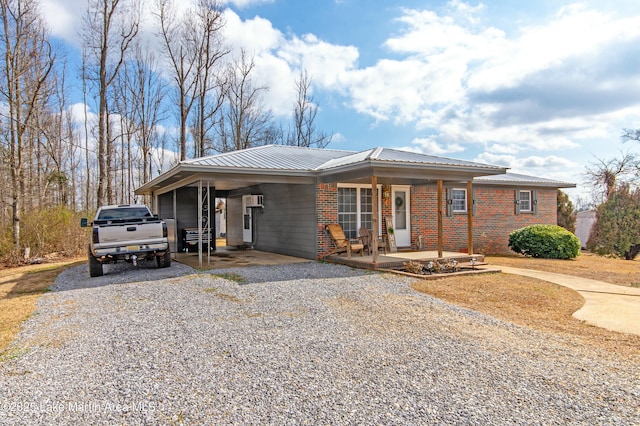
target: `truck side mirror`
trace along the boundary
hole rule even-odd
[[[81,218],[80,225],[80,226],[84,228],[88,226],[88,222],[87,218]]]

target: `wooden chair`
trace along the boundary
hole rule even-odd
[[[364,250],[367,250],[368,254],[372,254],[373,247],[372,242],[373,238],[372,231],[364,227],[360,227],[359,232],[360,238],[364,246]],[[386,241],[380,235],[378,238],[378,250],[383,249],[385,256],[387,253],[387,246]]]
[[[360,256],[363,256],[364,246],[360,240],[352,240],[347,238],[340,224],[330,224],[325,226],[326,230],[332,238],[335,248],[329,251],[327,254],[328,255],[341,253],[347,251],[347,257],[351,257],[351,252],[360,252]]]

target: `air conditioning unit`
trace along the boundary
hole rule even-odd
[[[259,194],[254,194],[250,195],[246,195],[245,198],[245,204],[247,208],[263,208],[263,195]]]

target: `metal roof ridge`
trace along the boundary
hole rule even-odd
[[[373,149],[372,152],[367,158],[372,159],[378,159],[381,153],[383,152],[384,148],[382,147],[377,147]]]

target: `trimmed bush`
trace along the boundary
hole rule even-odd
[[[574,234],[559,226],[555,225],[531,225],[511,232],[509,236],[509,246],[514,252],[538,258],[563,259],[571,259],[577,257],[580,252],[580,241]]]

